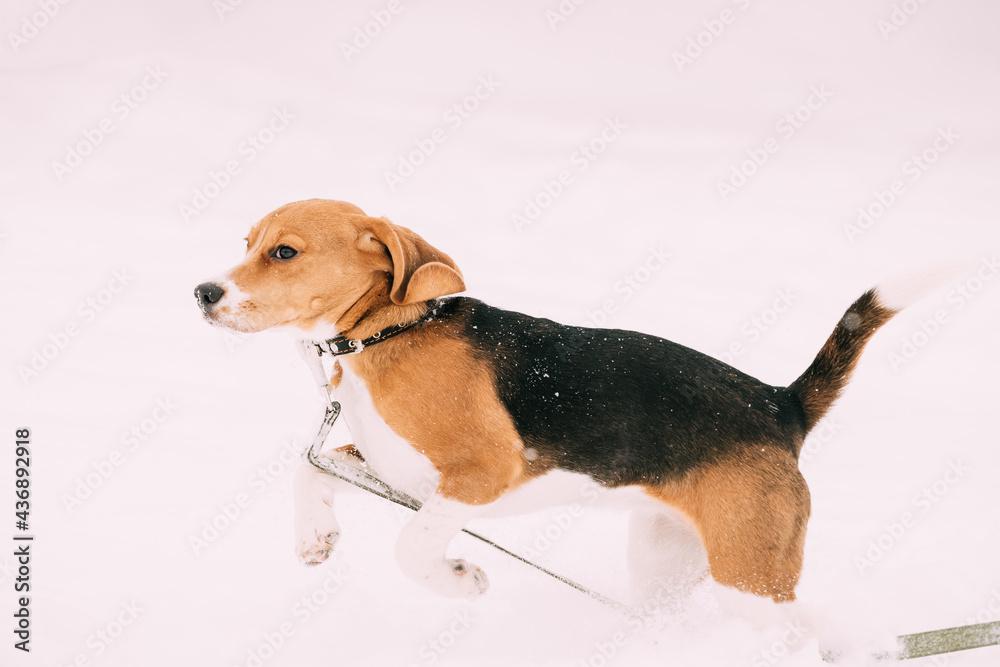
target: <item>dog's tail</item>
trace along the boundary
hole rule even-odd
[[[849,307],[809,367],[789,387],[798,398],[804,412],[806,432],[810,431],[839,397],[849,381],[864,348],[875,332],[903,308],[917,301],[958,275],[967,268],[968,264],[952,263],[939,266],[884,283],[866,292]]]

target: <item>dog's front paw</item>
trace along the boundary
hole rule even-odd
[[[480,567],[473,565],[462,559],[447,560],[454,578],[451,586],[448,586],[453,597],[462,597],[475,598],[485,593],[489,587],[489,583],[485,573]]]
[[[316,531],[311,538],[302,540],[296,545],[296,554],[299,560],[302,564],[310,567],[319,565],[326,561],[332,552],[339,537],[339,530],[321,535]]]

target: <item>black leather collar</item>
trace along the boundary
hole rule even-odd
[[[434,309],[428,309],[427,313],[417,320],[405,324],[388,327],[364,339],[350,339],[343,336],[339,336],[322,342],[313,342],[320,356],[327,354],[335,357],[350,354],[359,353],[365,348],[399,334],[406,330],[431,319],[434,313]]]

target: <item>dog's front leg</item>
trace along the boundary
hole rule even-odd
[[[396,544],[395,555],[400,568],[412,579],[443,596],[456,598],[480,596],[488,589],[488,583],[485,573],[478,567],[459,559],[449,559],[445,557],[447,547],[453,537],[463,528],[467,521],[480,513],[481,507],[448,499],[435,492],[423,505],[413,518],[403,529]]]
[[[306,566],[316,566],[327,560],[335,545],[340,533],[340,527],[334,512],[334,497],[346,484],[314,467],[311,463],[305,462],[297,468],[293,481],[295,549],[297,557]],[[353,447],[345,447],[321,456],[343,462],[361,468],[365,463],[357,454]]]

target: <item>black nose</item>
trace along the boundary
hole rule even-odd
[[[194,292],[201,308],[206,312],[225,295],[225,289],[214,283],[204,283],[197,286]]]

